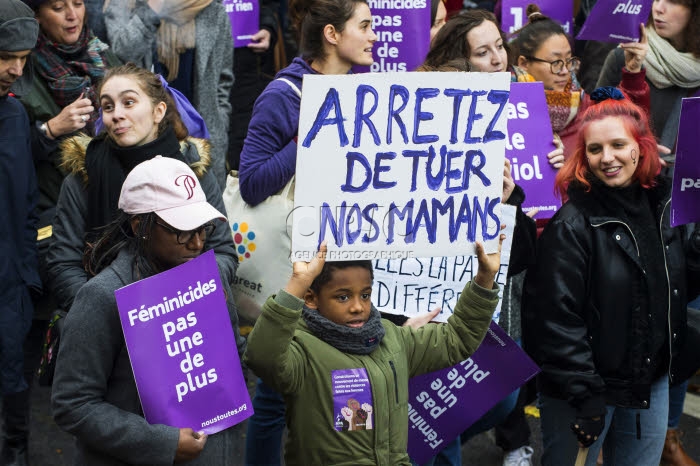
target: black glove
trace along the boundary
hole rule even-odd
[[[605,421],[604,417],[590,418],[583,418],[577,417],[571,425],[571,428],[580,443],[587,448],[591,446],[598,438],[605,426]]]

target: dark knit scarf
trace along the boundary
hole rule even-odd
[[[352,328],[337,324],[324,317],[317,311],[304,306],[302,316],[308,327],[315,336],[335,348],[345,353],[356,354],[368,354],[378,347],[385,334],[385,330],[382,324],[379,311],[373,306],[368,321],[360,328]]]
[[[88,210],[86,232],[88,233],[111,222],[116,216],[118,209],[118,202],[123,182],[130,171],[137,165],[158,155],[175,158],[187,163],[180,151],[180,145],[173,131],[169,126],[157,139],[144,145],[122,148],[115,144],[109,137],[102,135],[93,139],[87,147],[85,163],[88,179]]]
[[[591,180],[592,184],[591,192],[601,205],[605,206],[608,214],[624,221],[631,228],[637,243],[641,263],[645,271],[645,289],[639,290],[640,294],[648,299],[646,312],[651,314],[651,321],[646,315],[636,316],[652,328],[650,341],[642,342],[647,348],[630,349],[632,353],[638,353],[639,358],[645,354],[659,355],[653,363],[663,372],[665,363],[666,335],[668,303],[668,285],[666,276],[663,246],[656,218],[646,190],[637,181],[624,188],[611,188],[596,178]],[[652,373],[658,372],[652,368]]]
[[[109,47],[96,37],[84,26],[77,42],[71,45],[61,44],[52,41],[42,33],[39,34],[35,49],[33,54],[38,65],[37,71],[47,84],[54,101],[59,107],[63,108],[78,99],[81,94],[90,99],[95,109],[89,121],[95,121],[98,116],[98,103],[96,89],[105,72],[105,64],[101,55]]]

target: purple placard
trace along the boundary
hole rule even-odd
[[[430,40],[430,2],[426,0],[368,0],[372,15],[372,27],[377,36],[377,40],[373,48],[373,64],[369,66],[353,66],[353,72],[380,72],[413,71],[422,64],[429,50]]]
[[[234,47],[244,47],[251,43],[251,37],[259,31],[259,4],[258,0],[223,0],[222,2],[229,16],[234,43]]]
[[[371,387],[369,378],[365,368],[334,370],[331,375],[334,404],[334,426],[336,431],[371,430],[373,425],[373,404]]]
[[[115,293],[127,347],[145,418],[150,424],[163,424],[179,428],[188,427],[211,435],[241,422],[252,415],[253,411],[240,363],[214,252],[208,251],[197,258],[177,267],[119,289]]]
[[[452,367],[415,377],[409,380],[409,418],[408,453],[412,460],[419,464],[425,463],[505,397],[537,374],[540,370],[524,351],[492,321],[488,332],[482,343],[472,357]]]
[[[561,24],[566,33],[571,34],[573,22],[573,2],[569,1],[555,0],[541,0],[534,2],[531,0],[503,0],[501,26],[504,31],[511,33],[523,27],[528,21],[526,14],[526,6],[531,3],[536,3],[544,14]]]
[[[675,226],[700,221],[700,161],[700,153],[697,149],[700,130],[700,97],[683,98],[677,140],[671,204],[671,226]]]
[[[640,38],[640,24],[645,23],[651,10],[651,2],[647,0],[598,0],[593,7],[577,37],[578,40],[592,40],[616,43],[637,42]]]
[[[554,195],[554,182],[557,171],[548,163],[547,154],[555,148],[549,115],[542,81],[530,83],[512,83],[508,107],[508,136],[506,144],[506,157],[511,161],[511,171],[515,183],[522,187],[526,194],[526,199],[521,208],[526,212],[534,208],[540,209],[535,218],[551,218],[561,205],[561,201]]]

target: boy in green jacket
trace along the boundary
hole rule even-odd
[[[295,262],[292,276],[284,289],[268,299],[248,341],[247,364],[265,382],[284,396],[289,433],[285,453],[286,465],[410,465],[407,449],[408,415],[408,378],[456,364],[468,358],[477,348],[484,337],[498,301],[498,287],[494,279],[500,265],[500,252],[486,255],[481,244],[477,242],[478,270],[472,282],[466,284],[452,315],[444,325],[427,325],[417,330],[407,327],[398,327],[380,318],[379,312],[371,305],[373,274],[371,261],[325,262],[326,243],[311,263]]]

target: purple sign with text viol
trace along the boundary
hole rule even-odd
[[[646,0],[598,0],[589,14],[577,37],[578,40],[592,40],[616,43],[637,42],[640,38],[640,24],[645,23],[651,10],[652,1]]]
[[[560,0],[540,0],[535,2],[532,0],[503,0],[502,7],[501,27],[507,33],[512,33],[523,27],[528,21],[526,10],[528,4],[535,3],[539,6],[542,13],[561,24],[565,32],[570,34],[573,30],[573,2],[569,2]]]
[[[390,72],[413,71],[422,64],[429,50],[430,42],[430,0],[367,0],[372,14],[372,28],[377,36],[377,40],[373,48],[373,62],[371,66],[359,66],[353,67],[353,72]]]
[[[539,372],[539,368],[515,342],[507,336],[497,324],[492,321],[490,327],[482,343],[474,354],[469,359],[449,368],[415,377],[409,380],[409,402],[408,406],[409,418],[408,451],[410,458],[419,464],[427,462],[496,404]]]
[[[700,96],[691,98],[684,98],[682,102],[676,149],[676,155],[673,180],[671,207],[671,226],[675,226],[695,222],[700,222],[700,166],[700,151],[697,150],[700,131]]]
[[[243,375],[214,252],[208,251],[197,258],[177,267],[119,289],[115,293],[126,344],[145,418],[150,424],[161,424],[181,428],[187,427],[210,434],[221,431],[241,422],[254,413]]]
[[[552,129],[542,82],[512,83],[508,107],[508,137],[506,143],[506,157],[511,161],[511,173],[516,184],[523,188],[526,198],[521,208],[526,212],[538,208],[535,218],[542,219],[551,218],[561,205],[561,201],[554,195],[554,182],[557,171],[548,163],[547,154],[555,148]]]
[[[234,41],[234,47],[244,47],[251,43],[251,37],[259,31],[259,0],[223,0],[222,2],[229,16],[231,25],[232,37]]]

